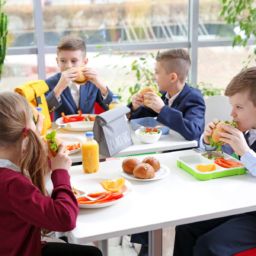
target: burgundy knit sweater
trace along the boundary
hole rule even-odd
[[[78,210],[77,202],[71,190],[69,173],[66,170],[60,169],[53,171],[51,177],[53,184],[53,191],[51,197],[42,195],[38,188],[34,186],[30,180],[19,172],[6,168],[0,168],[0,255],[9,256],[41,256],[41,250],[40,231],[42,227],[52,231],[61,231],[63,232],[71,230],[75,227]]]

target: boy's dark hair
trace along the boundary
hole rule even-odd
[[[249,99],[253,102],[254,106],[256,106],[256,67],[253,67],[245,69],[238,74],[234,77],[233,78],[228,85],[225,90],[225,95],[228,96],[232,96],[237,93],[239,92],[248,91],[249,95]]]
[[[184,83],[188,75],[191,64],[191,60],[189,54],[186,50],[182,49],[171,49],[173,50],[168,50],[157,54],[156,61],[164,63],[163,64],[163,66],[167,73],[172,73],[172,72],[176,73],[180,82]]]
[[[64,50],[73,51],[80,50],[85,53],[86,53],[86,46],[85,41],[81,38],[77,36],[72,35],[68,35],[68,36],[63,37],[60,41],[57,47],[57,52],[62,51],[60,50]]]

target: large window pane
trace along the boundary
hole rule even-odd
[[[32,0],[24,0],[22,1],[18,0],[7,0],[6,3],[5,9],[9,19],[8,27],[9,31],[9,46],[19,47],[20,46],[30,46],[35,44],[34,28],[33,7]]]
[[[225,88],[232,78],[234,76],[239,72],[240,72],[243,67],[245,67],[249,52],[252,50],[250,49],[239,47],[231,48],[233,47],[211,47],[207,48],[199,48],[198,69],[198,82],[202,82],[206,84],[206,85],[210,85],[217,88]]]
[[[11,90],[15,87],[31,80],[36,80],[38,79],[37,68],[37,56],[35,55],[8,55],[5,59],[4,73],[1,82],[0,91],[7,90]]]
[[[165,0],[129,0],[109,1],[103,0],[73,1],[63,0],[61,1],[46,1],[43,7],[44,17],[45,39],[47,45],[56,45],[59,38],[67,34],[77,34],[84,38],[88,44],[123,43],[145,42],[166,41],[172,41],[187,40],[188,30],[187,16],[188,0],[173,1]]]
[[[199,35],[199,39],[213,39],[228,38],[230,39],[234,34],[234,30],[233,26],[229,25],[227,25],[225,21],[220,16],[221,6],[220,1],[212,0],[200,0],[199,3],[199,27],[198,31]]]

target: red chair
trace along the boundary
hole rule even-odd
[[[256,248],[251,248],[253,249],[249,249],[245,251],[232,255],[234,256],[256,256]]]
[[[102,112],[106,112],[105,111],[97,102],[95,102],[94,107],[94,113],[97,114],[101,114]]]

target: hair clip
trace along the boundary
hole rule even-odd
[[[23,128],[23,129],[22,133],[24,137],[28,136],[29,128],[25,128],[27,127]]]

